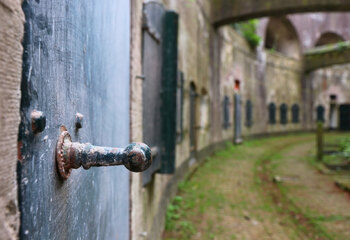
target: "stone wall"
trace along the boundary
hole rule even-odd
[[[242,117],[243,136],[247,136],[286,131],[296,131],[301,129],[301,120],[299,124],[292,123],[291,105],[298,104],[301,109],[301,87],[302,65],[300,61],[296,59],[286,57],[276,52],[271,52],[267,50],[252,50],[243,38],[235,32],[230,26],[220,28],[220,35],[222,39],[221,58],[221,79],[222,95],[228,95],[233,104],[234,86],[234,81],[238,79],[241,83],[241,89],[239,92],[242,98]],[[272,125],[268,123],[268,103],[275,102],[277,108],[276,115],[276,124]],[[287,104],[288,108],[288,122],[286,125],[280,124],[279,106],[283,103]],[[253,105],[252,115],[252,125],[248,127],[245,111],[246,104],[249,99]],[[233,125],[228,129],[223,131],[226,138],[232,137]],[[234,108],[232,103],[231,111],[233,114]]]
[[[1,239],[17,239],[17,234],[19,227],[19,217],[17,195],[17,181],[16,177],[17,155],[17,145],[18,127],[20,119],[19,113],[20,99],[20,87],[22,63],[22,46],[21,42],[23,34],[23,28],[24,16],[21,7],[21,0],[0,0],[0,95],[0,164],[0,223],[0,233]]]
[[[301,65],[300,61],[262,50],[258,51],[251,49],[245,40],[229,26],[215,29],[210,22],[210,5],[209,1],[165,0],[159,2],[163,4],[165,8],[176,11],[179,15],[178,58],[178,67],[184,74],[183,132],[184,136],[181,142],[176,143],[176,174],[168,175],[155,174],[151,183],[143,187],[141,181],[141,175],[132,174],[132,239],[160,239],[160,235],[163,229],[167,204],[176,191],[178,182],[195,166],[222,143],[233,140],[234,126],[233,112],[234,108],[234,82],[237,78],[241,81],[242,111],[243,118],[242,123],[244,137],[275,132],[301,130],[301,124],[292,124],[290,107],[295,103],[301,104]],[[140,113],[142,104],[141,81],[135,77],[141,73],[140,58],[141,32],[142,4],[134,0],[133,12],[132,39],[132,55],[131,100],[131,115],[132,141],[142,141],[142,117]],[[190,149],[190,85],[195,86],[197,96],[196,123],[197,155],[191,158]],[[285,103],[289,106],[288,113],[289,120],[287,125],[279,125],[279,109],[276,113],[277,123],[273,126],[269,126],[267,108],[269,101],[275,101],[278,109],[280,103]],[[223,97],[228,95],[230,104],[230,125],[227,129],[223,129]],[[249,127],[245,125],[245,106],[247,100],[251,100],[253,107],[253,125]]]
[[[142,47],[142,1],[136,0],[131,0],[131,25],[130,64],[131,62],[130,71],[130,142],[142,142],[142,79],[136,77],[142,74],[141,45]],[[142,191],[141,174],[131,173],[130,176],[131,185],[130,194],[131,221],[130,238],[133,239],[140,239],[140,234],[142,231],[142,218],[143,214]]]
[[[345,64],[317,70],[305,76],[306,80],[304,80],[310,82],[309,87],[309,92],[313,92],[312,93],[309,100],[311,115],[309,121],[311,122],[310,125],[317,121],[316,111],[317,107],[321,105],[325,108],[324,116],[325,118],[325,125],[324,125],[326,129],[333,128],[337,128],[339,125],[339,118],[337,117],[339,113],[339,105],[344,104],[350,104],[350,64]],[[335,117],[331,122],[331,102],[332,104],[331,95],[336,96],[335,105]]]

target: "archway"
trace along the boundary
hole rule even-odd
[[[288,57],[299,59],[301,55],[301,48],[299,38],[297,33],[293,25],[290,20],[285,17],[272,17],[269,21],[266,29],[265,44],[265,48],[278,52]]]
[[[336,33],[332,32],[326,32],[322,34],[321,34],[317,41],[316,40],[315,47],[331,44],[333,44],[345,41],[345,39],[343,37]]]

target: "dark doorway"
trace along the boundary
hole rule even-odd
[[[340,114],[340,127],[339,127],[341,131],[350,131],[350,104],[343,104],[345,105],[340,105],[339,110]]]

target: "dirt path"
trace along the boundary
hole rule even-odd
[[[350,239],[350,195],[336,187],[332,176],[320,174],[315,168],[310,165],[310,150],[313,146],[313,143],[295,145],[285,152],[283,160],[278,166],[274,172],[279,175],[282,180],[279,187],[287,198],[313,223],[318,227],[317,231],[322,231],[327,234],[328,239],[339,239],[343,240]]]
[[[310,151],[313,147],[314,136],[309,135],[273,138],[246,142],[241,146],[231,146],[212,157],[187,181],[181,184],[179,194],[169,207],[167,215],[167,230],[164,234],[164,239],[215,239],[222,240],[231,239],[248,240],[331,239],[350,239],[345,225],[349,226],[350,201],[348,196],[334,187],[332,179],[327,176],[322,176],[311,167],[307,161]],[[342,235],[334,235],[334,229],[342,230]],[[272,179],[276,174],[278,183],[274,183]]]

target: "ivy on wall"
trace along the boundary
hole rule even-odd
[[[243,37],[244,37],[252,48],[256,48],[260,43],[261,41],[261,37],[256,33],[257,31],[257,27],[259,23],[260,22],[256,19],[252,19],[250,20],[242,22],[234,23],[233,22],[232,27]]]

